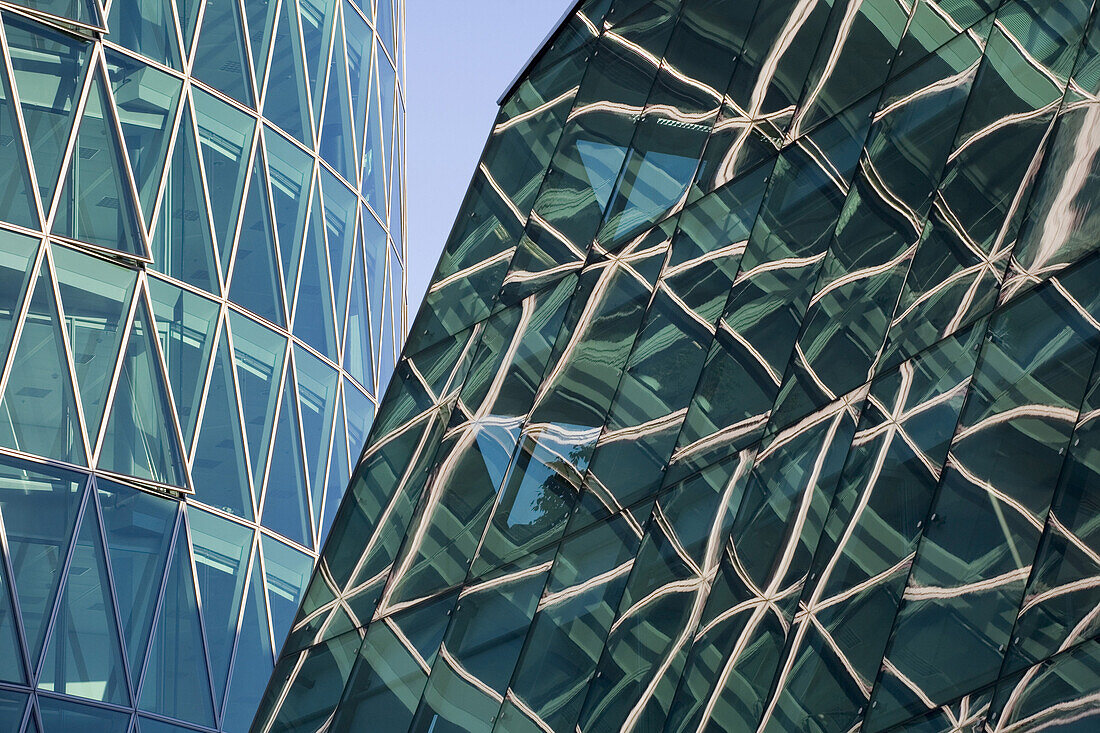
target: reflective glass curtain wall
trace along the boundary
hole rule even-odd
[[[0,733],[247,731],[372,421],[380,385],[389,381],[405,331],[403,4],[396,0],[18,0],[0,3]]]
[[[921,731],[1093,730],[1100,725],[1100,430],[1100,223],[1100,14],[1089,0],[583,0],[507,94],[256,718],[253,731]]]

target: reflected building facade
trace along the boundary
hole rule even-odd
[[[398,0],[15,0],[0,7],[0,732],[111,731],[123,732],[247,731],[374,415],[379,385],[388,382],[405,330],[403,204],[403,4]]]
[[[1100,485],[1100,267],[1097,171],[1100,167],[1100,16],[1091,0],[582,0],[508,92],[255,721],[253,731],[960,731],[1091,730],[1100,725],[1100,544],[1096,495]]]

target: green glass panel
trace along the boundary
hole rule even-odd
[[[107,26],[112,30],[106,38],[124,47],[161,64],[181,69],[181,59],[175,32],[175,23],[171,0],[114,0],[111,4]]]
[[[157,497],[99,477],[96,482],[106,538],[116,600],[118,605],[133,685],[137,686],[152,626],[156,604],[166,567],[179,505],[174,501]]]
[[[247,572],[253,541],[253,532],[249,528],[189,506],[187,513],[190,527],[199,596],[201,600],[215,694],[216,704],[220,704],[225,692],[231,655],[246,585]]]
[[[237,394],[232,357],[227,332],[223,326],[214,360],[191,470],[198,500],[245,519],[252,519],[254,502],[245,456],[245,440],[238,410]]]
[[[283,385],[282,404],[274,437],[271,461],[268,471],[261,520],[264,526],[306,547],[313,547],[311,525],[310,506],[311,502],[307,488],[298,413],[294,396],[294,386],[289,374]]]
[[[289,303],[293,300],[303,246],[303,237],[309,225],[307,217],[310,201],[310,190],[314,161],[307,153],[291,143],[281,135],[265,126],[263,134],[266,150],[266,157],[276,232],[280,250],[285,289]],[[314,211],[319,222],[320,203],[314,198]]]
[[[266,535],[261,535],[261,548],[264,560],[265,584],[274,635],[276,639],[283,639],[289,630],[296,611],[310,577],[313,565],[313,561],[311,557]]]
[[[261,486],[275,422],[275,410],[279,397],[279,391],[275,386],[282,383],[283,366],[286,347],[286,338],[236,312],[230,312],[229,321],[233,337],[236,376],[240,395],[240,406],[251,459],[254,485]]]
[[[1050,730],[1062,733],[1082,733],[1096,727],[1100,710],[1093,701],[1100,686],[1100,643],[1094,638],[1051,658],[1019,675],[1006,677],[999,682],[989,711],[988,720],[997,727],[1007,730]]]
[[[187,486],[187,480],[182,449],[171,407],[166,381],[157,352],[155,325],[143,300],[140,299],[122,359],[117,383],[99,454],[98,468],[173,486]]]
[[[375,349],[372,348],[370,315],[367,303],[367,288],[364,277],[361,256],[356,256],[351,264],[353,268],[344,340],[344,369],[364,387],[374,392],[374,362],[377,357]]]
[[[356,195],[323,167],[320,176],[321,190],[324,200],[324,218],[337,318],[336,323],[343,324],[345,315],[352,261],[355,252],[357,201]]]
[[[200,619],[200,605],[196,593],[185,523],[178,528],[165,586],[145,663],[144,681],[138,696],[138,707],[145,711],[211,726],[214,722],[210,683]]]
[[[123,705],[129,704],[129,696],[107,566],[94,495],[87,502],[77,535],[38,677],[38,689]]]
[[[273,669],[273,651],[266,610],[267,605],[258,560],[253,566],[237,643],[232,678],[229,684],[221,726],[224,731],[246,731],[251,723],[253,715]]]
[[[192,94],[206,184],[204,188],[209,203],[223,276],[227,277],[230,260],[229,256],[242,200],[250,156],[255,122],[251,117],[201,90],[193,89]],[[220,0],[225,3],[234,0]]]
[[[28,694],[5,689],[0,691],[0,730],[4,733],[19,733],[22,723]]]
[[[337,47],[332,56],[329,71],[323,121],[321,123],[319,153],[346,180],[354,182],[356,173],[356,146],[352,134],[350,102],[348,96],[347,68],[340,47],[342,43],[337,43]],[[338,22],[335,32],[338,41],[343,37],[342,24]]]
[[[205,5],[202,26],[196,46],[192,69],[196,78],[209,84],[215,89],[247,106],[253,106],[253,91],[245,45],[246,41],[237,0],[208,0]]]
[[[4,15],[4,26],[14,73],[15,86],[20,101],[43,208],[48,209],[57,185],[66,144],[75,119],[76,104],[83,85],[89,46],[59,32],[15,15]]]
[[[136,272],[78,252],[65,247],[54,245],[52,251],[66,324],[86,426],[90,436],[98,435],[105,404],[118,359],[136,281]]]
[[[130,715],[118,711],[42,696],[37,696],[38,708],[41,715],[42,733],[63,733],[74,730],[93,730],[105,733],[126,733],[129,727]]]
[[[10,367],[4,394],[0,402],[0,445],[30,453],[78,464],[85,463],[80,426],[77,416],[76,397],[71,380],[52,281],[47,262],[43,261],[34,285],[29,306]]]
[[[29,164],[22,144],[23,138],[18,126],[16,103],[7,73],[0,71],[0,165],[7,173],[0,190],[0,219],[32,228],[38,228],[38,217],[29,170]]]
[[[157,222],[151,238],[153,267],[158,271],[211,293],[220,294],[218,271],[214,252],[215,244],[211,220],[207,207],[190,106],[185,103],[181,116]]]
[[[240,226],[233,263],[234,276],[230,285],[229,296],[236,303],[280,326],[285,324],[281,280],[266,182],[257,148],[257,157],[253,165],[249,191]]]
[[[313,139],[309,100],[302,48],[297,19],[294,14],[294,3],[284,1],[277,26],[265,100],[264,116],[303,144],[312,145]]]
[[[305,64],[313,105],[313,119],[319,120],[321,116],[321,107],[323,92],[324,72],[328,65],[330,44],[337,7],[336,3],[323,0],[300,0],[298,4],[303,46],[305,54]]]
[[[50,468],[5,457],[0,462],[0,504],[14,576],[14,583],[30,658],[37,660],[42,647],[43,639],[80,506],[85,478],[83,474]]]
[[[326,252],[323,217],[319,195],[315,192],[303,243],[301,275],[296,296],[297,301],[294,313],[293,333],[333,361],[338,361],[337,338],[337,324],[334,319],[329,263]],[[359,293],[353,286],[352,293],[353,304]],[[356,358],[355,353],[349,353],[348,358]]]
[[[141,237],[140,215],[132,193],[132,188],[114,118],[113,108],[102,73],[94,72],[85,108],[79,124],[75,147],[63,179],[52,231],[57,234],[140,257],[147,257],[148,253]]]
[[[152,219],[158,190],[165,167],[172,124],[175,118],[181,87],[180,81],[174,77],[117,53],[108,51],[106,55],[108,74],[134,180],[147,224]],[[132,0],[120,0],[112,6],[112,11],[123,3]]]
[[[213,348],[219,312],[217,303],[171,284],[155,278],[148,278],[149,288],[158,335],[183,433],[185,450],[192,446],[202,395],[202,389]]]
[[[0,680],[22,684],[25,680],[22,657],[21,646],[18,640],[18,635],[11,592],[11,585],[7,578],[7,572],[0,567],[0,648],[7,650],[0,662]],[[0,721],[4,715],[0,712]]]
[[[29,284],[33,283],[34,272],[31,265],[38,248],[38,241],[29,237],[0,229],[0,357],[5,363],[12,344],[12,339],[21,304]]]
[[[294,352],[298,402],[300,411],[305,452],[304,456],[311,489],[313,493],[313,513],[315,521],[320,517],[324,483],[326,458],[333,433],[333,421],[339,400],[339,376],[336,371],[299,346],[295,346]],[[341,416],[339,431],[343,431],[343,421]]]
[[[275,0],[250,0],[243,4],[248,39],[253,62],[255,87],[258,91],[263,88],[268,54],[274,29],[275,12],[278,4]]]
[[[343,11],[345,45],[347,60],[347,68],[354,135],[354,140],[358,143],[362,141],[367,117],[367,110],[373,42],[373,35],[371,29],[359,14],[353,11],[348,0],[344,0]]]

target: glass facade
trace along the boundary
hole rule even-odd
[[[507,94],[257,716],[253,731],[561,731],[1082,731],[1100,728],[1100,429],[1100,207],[1100,14],[1090,0],[582,0]]]
[[[16,0],[0,2],[0,733],[247,731],[374,416],[378,390],[391,376],[405,331],[403,2],[395,0]]]

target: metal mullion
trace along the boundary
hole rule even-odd
[[[273,22],[269,46],[265,53],[265,63],[264,72],[261,78],[257,80],[256,110],[262,114],[266,100],[267,88],[280,22],[281,13],[285,3],[291,0],[277,0],[276,6],[273,17]]]
[[[193,484],[190,474],[190,466],[186,458],[187,454],[183,441],[182,425],[179,418],[176,406],[176,401],[172,389],[171,381],[168,377],[168,370],[159,336],[156,332],[156,322],[153,316],[154,311],[148,287],[146,271],[142,270],[138,277],[138,299],[144,294],[146,313],[149,317],[149,328],[153,331],[149,335],[154,345],[154,350],[160,374],[168,400],[177,446],[184,464],[184,479],[187,483],[187,488],[193,490]]]
[[[228,301],[230,287],[233,280],[241,227],[249,201],[249,190],[252,183],[252,177],[256,161],[255,157],[258,149],[257,137],[262,137],[262,131],[257,123],[253,129],[252,139],[247,160],[247,167],[242,187],[241,200],[236,216],[229,254],[228,272],[225,289],[225,296]],[[253,119],[254,124],[258,121]]]
[[[127,148],[125,135],[117,111],[117,106],[110,81],[110,76],[101,44],[97,44],[90,64],[95,65],[97,60],[103,80],[104,92],[107,97],[109,109],[104,111],[105,116],[109,118],[114,131],[123,162],[124,173],[126,181],[129,186],[133,205],[137,213],[139,233],[148,263],[152,261],[152,254],[150,244],[150,231],[146,225],[146,216],[141,204],[140,195],[133,172]]]
[[[185,70],[185,74],[189,76],[190,70],[188,55],[189,49],[185,49],[185,45],[182,30],[182,24],[180,20],[176,2],[165,2],[169,8],[171,15],[174,34],[177,42],[177,46],[181,67]]]
[[[190,571],[189,577],[195,596],[202,644],[203,658],[206,667],[208,688],[216,728],[220,729],[221,717],[218,702],[215,698],[213,674],[209,656],[209,643],[206,633],[206,625],[194,557],[193,546],[189,530],[189,518],[186,512],[186,504],[181,504],[184,508],[182,512],[181,530],[185,533],[188,567]]]
[[[34,228],[29,228],[25,226],[0,220],[0,230],[7,231],[22,235],[36,240],[40,240],[45,236],[42,229]]]
[[[195,21],[195,29],[191,41],[191,48],[184,50],[182,42],[180,47],[183,70],[186,76],[190,79],[195,56],[201,39],[207,6],[207,2],[202,2],[199,7]],[[183,30],[182,23],[180,23],[181,41],[183,34]]]
[[[21,5],[15,4],[6,0],[0,0],[0,10],[24,17],[54,29],[60,30],[68,35],[78,37],[81,41],[94,42],[99,39],[99,34],[109,31],[105,25],[98,26]]]
[[[23,329],[40,273],[41,265],[44,260],[47,246],[39,232],[39,244],[28,273],[26,291],[23,295],[23,300],[16,315],[15,326],[11,336],[9,350],[4,364],[0,365],[0,402],[2,400],[22,335]]]
[[[253,530],[249,560],[242,588],[242,601],[238,610],[226,674],[226,683],[222,701],[216,701],[216,706],[219,710],[219,721],[224,718],[228,701],[235,667],[244,624],[244,617],[249,597],[250,586],[254,569],[258,569],[259,542],[256,534]]]
[[[293,358],[293,368],[288,364],[289,387],[291,387],[297,414],[296,421],[298,428],[298,439],[300,454],[303,458],[302,463],[302,471],[305,482],[307,505],[310,525],[311,553],[318,543],[316,520],[313,508],[313,492],[308,460],[308,454],[304,440],[305,431],[301,416],[302,405],[298,388],[298,377],[296,359],[294,352],[293,344],[288,344],[288,359]]]
[[[62,183],[73,164],[72,159],[91,87],[94,81],[94,72],[95,54],[94,50],[85,64],[83,84],[74,108],[73,123],[61,158],[63,162],[57,178],[57,184],[51,193],[52,197],[46,217],[43,221],[43,229],[48,232],[52,230],[63,187]]]
[[[137,282],[124,322],[124,337],[121,343],[109,384],[109,389],[104,401],[102,416],[95,441],[93,441],[94,449],[90,454],[90,466],[96,466],[99,460],[103,437],[106,431],[106,425],[110,417],[126,351],[129,347],[140,291],[140,282]]]
[[[86,512],[88,497],[92,483],[91,476],[85,475],[83,485],[83,495],[80,500],[80,505],[77,511],[65,555],[58,572],[56,590],[56,594],[52,601],[51,612],[47,620],[40,653],[41,657],[34,668],[33,679],[30,686],[37,690],[40,676],[43,671],[47,649],[55,631],[56,619],[59,612],[69,570]]]
[[[221,256],[217,228],[213,220],[212,209],[209,198],[209,190],[205,168],[205,163],[201,148],[202,144],[198,128],[198,122],[193,101],[192,86],[188,83],[184,85],[183,96],[183,103],[189,106],[191,126],[191,133],[196,146],[197,160],[201,185],[202,200],[204,209],[203,214],[206,218],[211,236],[211,245],[213,253],[215,266],[215,274],[218,282],[219,290],[218,297],[223,299],[227,297],[228,288],[227,277],[223,273],[229,273],[228,267],[223,268],[220,261]]]
[[[6,81],[12,98],[12,106],[15,113],[17,129],[29,175],[32,189],[31,196],[39,224],[45,228],[46,222],[46,213],[43,208],[41,198],[41,190],[38,184],[34,161],[30,149],[22,107],[21,96],[18,91],[14,79],[14,73],[4,24],[0,22],[0,54],[3,58],[3,72],[7,77]]]
[[[202,510],[204,512],[214,515],[231,522],[243,528],[253,531],[257,528],[256,523],[238,515],[232,514],[225,510],[209,504],[204,503],[200,497],[192,496],[188,496],[186,502],[187,506]]]
[[[29,697],[24,715],[23,726],[23,730],[29,733],[32,729],[32,723],[36,726],[33,730],[42,731],[41,720],[41,714],[38,708],[38,704],[36,690],[33,690]]]
[[[224,305],[219,305],[218,314],[216,320],[214,337],[211,346],[210,356],[199,390],[199,406],[195,419],[195,434],[192,440],[192,445],[186,447],[185,456],[189,470],[193,469],[193,465],[199,437],[201,433],[203,420],[205,416],[206,402],[209,396],[209,391],[213,377],[214,367],[221,344],[223,330],[227,330],[227,315]]]
[[[332,165],[319,156],[319,154],[311,153],[321,165],[340,181],[344,183],[348,189],[354,191],[356,185],[352,182],[349,182],[345,177],[334,169]]]
[[[256,523],[259,524],[267,496],[268,481],[271,461],[274,453],[274,449],[279,427],[279,420],[281,416],[287,378],[291,376],[289,372],[292,347],[289,341],[284,350],[283,366],[277,384],[279,385],[272,422],[272,430],[263,459],[263,467],[260,484],[262,489],[260,498],[257,503]]]
[[[256,110],[244,104],[196,77],[187,77],[192,85],[198,87],[203,91],[241,112],[246,113],[254,119],[259,116]]]
[[[257,109],[260,109],[260,94],[257,88],[256,75],[255,71],[256,69],[251,47],[251,35],[246,12],[241,0],[232,0],[237,7],[238,19],[242,32],[242,44],[249,69],[248,80],[249,88],[252,92],[252,97]]]
[[[243,402],[238,382],[236,360],[236,352],[232,330],[229,326],[228,309],[228,302],[222,306],[225,314],[226,329],[225,330],[230,348],[230,370],[233,387],[238,426],[242,441],[242,448],[246,463],[246,476],[250,494],[251,506],[255,523],[259,524],[259,502],[256,489],[252,462],[243,412]]]
[[[289,332],[292,321],[292,317],[287,288],[287,280],[282,266],[283,255],[274,208],[274,198],[271,191],[269,161],[264,137],[262,124],[258,122],[254,134],[256,141],[256,155],[261,156],[260,163],[263,190],[267,198],[267,216],[272,235],[272,240],[275,245],[275,262],[278,280],[277,284],[280,292],[280,301],[283,305],[283,315]],[[293,287],[297,288],[297,279],[300,275],[302,258],[300,255]]]
[[[108,580],[108,589],[116,626],[117,638],[117,645],[121,652],[122,662],[130,703],[136,706],[137,702],[136,692],[133,687],[126,640],[124,638],[124,627],[119,609],[118,599],[116,594],[113,567],[110,557],[110,547],[108,543],[103,520],[103,514],[98,498],[98,486],[94,476],[90,479],[91,487],[89,502],[92,510],[96,512],[99,529],[100,540],[104,549],[104,558]]]

